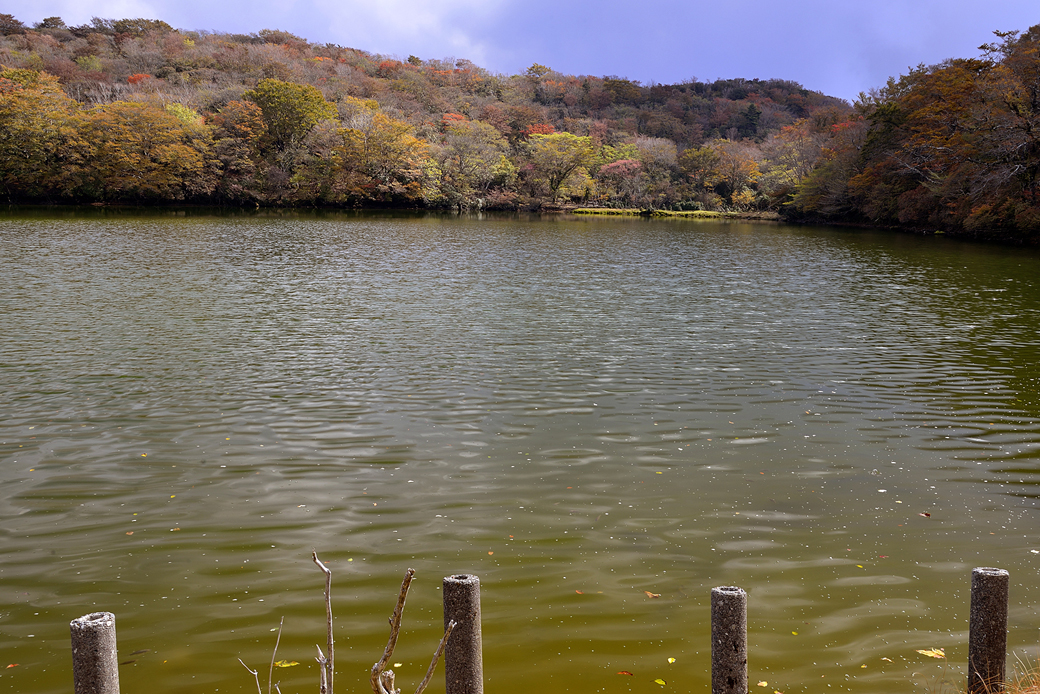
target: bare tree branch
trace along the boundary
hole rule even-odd
[[[327,660],[325,656],[322,652],[320,646],[316,646],[319,655],[315,658],[319,665],[319,694],[327,694],[327,677],[326,664]]]
[[[414,569],[409,568],[406,572],[401,588],[398,601],[390,621],[391,631],[388,642],[382,657],[371,669],[371,686],[375,694],[392,694],[392,692],[385,692],[381,687],[380,675],[393,654],[399,634],[404,607],[410,583],[415,573]]]
[[[400,690],[395,688],[395,674],[393,670],[386,670],[380,673],[380,685],[384,692],[388,694],[399,694]]]
[[[262,694],[262,690],[259,682],[258,675],[258,671],[254,670],[250,668],[239,658],[239,662],[253,675],[256,680],[258,690],[258,694]]]
[[[314,563],[326,574],[325,599],[327,622],[327,644],[328,656],[326,661],[323,666],[327,672],[327,692],[323,694],[333,694],[334,668],[334,653],[333,620],[331,601],[331,587],[332,573],[318,558],[316,552],[312,550],[312,556]]]
[[[284,622],[284,615],[280,621],[276,642],[272,655],[269,671],[268,690],[268,694],[271,694],[274,665]]]
[[[434,674],[436,667],[445,647],[449,637],[457,624],[455,620],[450,620],[443,636],[436,650],[430,665],[424,678],[416,690],[415,694],[421,694],[429,684]]]

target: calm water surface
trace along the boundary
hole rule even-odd
[[[1040,531],[1039,254],[943,240],[813,228],[678,221],[357,216],[205,216],[10,212],[0,225],[0,692],[71,692],[69,620],[102,608],[117,614],[123,691],[165,694],[256,691],[237,657],[265,672],[280,617],[286,620],[278,656],[301,664],[276,671],[284,693],[317,691],[314,643],[324,643],[323,574],[309,561],[312,548],[332,567],[337,628],[337,692],[367,692],[367,671],[382,651],[397,589],[407,567],[417,571],[397,656],[398,684],[412,692],[440,635],[440,578],[475,572],[482,582],[487,691],[683,692],[709,689],[709,588],[737,584],[749,592],[750,677],[768,692],[901,692],[963,678],[971,567],[998,566],[1011,571],[1011,648],[1026,659],[1037,657]],[[916,654],[915,649],[946,648],[948,664]]]

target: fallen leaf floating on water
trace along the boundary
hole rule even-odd
[[[394,663],[393,666],[394,667],[396,668],[403,667],[403,663]]]
[[[7,665],[5,669],[9,669],[12,668],[20,666],[18,665],[20,664],[13,663],[8,665]]]
[[[757,684],[757,686],[762,687],[766,687],[768,686],[768,682],[766,681],[759,681]]]
[[[943,648],[938,648],[936,649],[919,649],[915,651],[919,653],[926,656],[934,658],[941,659],[946,657]]]
[[[575,590],[575,593],[578,594],[584,594],[584,592],[580,590]]]
[[[929,517],[932,515],[929,513],[919,513],[918,515],[922,517]]]
[[[135,533],[132,531],[130,531],[125,533],[127,535],[132,535]]]
[[[881,659],[882,661],[893,662],[890,658],[886,657],[882,657]]]
[[[659,678],[654,680],[654,682],[662,686],[663,686],[667,684],[665,680]]]
[[[283,668],[295,666],[299,664],[297,661],[291,661],[281,660],[274,663],[275,667]]]
[[[631,672],[624,670],[617,672],[618,675],[622,675],[635,676]]]
[[[645,594],[650,598],[660,598],[661,594],[652,593],[651,591],[644,591]]]
[[[676,661],[677,660],[673,657],[669,657],[667,660],[669,664],[675,663]]]

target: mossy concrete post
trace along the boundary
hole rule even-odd
[[[992,694],[1003,690],[1005,681],[1009,583],[1009,571],[995,568],[980,567],[973,569],[972,575],[969,629],[968,676],[968,694]]]
[[[444,624],[446,629],[451,619],[457,623],[446,645],[444,654],[445,662],[446,694],[483,694],[481,619],[479,578],[474,575],[461,574],[445,577],[443,583]]]
[[[712,694],[748,694],[747,656],[747,594],[740,587],[714,587],[711,592],[711,622]]]
[[[70,623],[73,666],[74,688],[75,694],[119,694],[118,663],[114,613],[98,612],[79,617]]]

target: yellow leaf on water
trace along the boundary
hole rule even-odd
[[[654,682],[662,686],[663,686],[667,684],[665,680],[659,678],[654,680]]]
[[[919,649],[915,651],[929,657],[940,659],[945,658],[945,654],[944,649],[940,648],[935,649]]]
[[[768,686],[768,682],[766,681],[759,681],[757,684],[757,686],[762,687],[766,687]]]
[[[881,659],[882,661],[893,662],[890,658],[886,657],[882,657]]]
[[[299,664],[297,661],[291,661],[281,660],[276,662],[273,664],[277,667],[283,668],[295,666]]]
[[[644,590],[644,593],[650,598],[660,598],[662,594],[651,593],[653,592]]]
[[[670,657],[667,660],[669,664],[677,662],[675,661],[677,660],[673,657]]]

